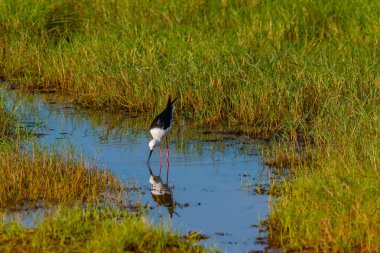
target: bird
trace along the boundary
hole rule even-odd
[[[149,148],[150,150],[147,162],[149,164],[150,160],[153,150],[156,146],[159,146],[160,150],[160,157],[162,157],[162,150],[161,145],[160,145],[163,138],[166,137],[166,145],[167,151],[166,158],[168,161],[169,153],[169,147],[167,137],[168,134],[172,128],[173,124],[173,119],[174,109],[175,109],[173,105],[176,101],[179,98],[173,99],[175,100],[171,101],[171,97],[169,96],[166,108],[156,117],[154,119],[151,124],[150,128],[150,132],[153,138],[149,143]]]

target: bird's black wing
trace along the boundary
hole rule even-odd
[[[172,116],[171,108],[167,108],[157,116],[153,121],[150,127],[150,129],[155,128],[160,128],[165,130],[166,129],[170,127],[170,124]]]

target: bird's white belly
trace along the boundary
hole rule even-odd
[[[169,132],[171,130],[172,126],[170,126],[170,127],[165,130],[164,130],[160,128],[154,128],[150,130],[150,132],[153,138],[161,141],[162,138],[166,136]]]

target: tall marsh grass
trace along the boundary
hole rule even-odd
[[[353,137],[346,137],[343,142],[325,145],[321,148],[308,148],[305,155],[309,157],[307,163],[293,163],[291,168],[292,176],[282,183],[281,197],[273,205],[269,220],[270,242],[281,247],[298,251],[306,249],[321,252],[378,252],[380,248],[379,240],[380,226],[380,171],[380,163],[379,126],[376,133],[372,139]],[[345,135],[350,136],[350,130]]]
[[[284,186],[283,196],[276,204],[269,220],[270,238],[278,238],[281,246],[293,249],[309,248],[327,251],[379,251],[380,246],[375,239],[380,237],[378,202],[379,135],[380,123],[380,46],[380,2],[371,0],[295,1],[272,0],[256,1],[205,1],[201,0],[183,1],[133,1],[111,0],[97,1],[5,0],[0,3],[0,77],[25,89],[53,90],[68,94],[75,102],[88,106],[153,114],[163,107],[168,94],[180,97],[177,109],[181,116],[200,122],[218,124],[221,120],[249,125],[254,133],[263,137],[276,136],[283,144],[304,145],[305,162],[297,163],[287,160],[286,165],[292,165],[293,179]]]
[[[0,46],[2,54],[0,66],[0,76],[25,88],[57,90],[70,94],[75,101],[85,105],[139,112],[156,113],[165,103],[165,96],[169,94],[180,97],[179,107],[182,115],[197,120],[212,122],[224,119],[248,122],[269,132],[308,130],[316,120],[323,119],[324,114],[335,114],[337,104],[364,98],[375,99],[379,94],[377,74],[379,49],[378,42],[380,32],[378,22],[380,5],[377,1],[215,1],[69,1],[5,1],[0,4]],[[151,98],[158,98],[153,104]]]

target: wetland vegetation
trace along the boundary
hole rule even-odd
[[[114,209],[103,209],[100,211],[95,208],[84,209],[77,207],[68,208],[62,207],[55,210],[54,214],[46,219],[34,229],[27,229],[19,225],[17,222],[8,224],[0,223],[0,250],[3,252],[206,252],[202,247],[197,246],[196,242],[182,237],[169,231],[164,232],[164,230],[146,222],[139,217]]]
[[[34,145],[33,134],[20,125],[18,118],[4,107],[4,99],[0,100],[0,119],[2,123],[0,127],[0,176],[1,180],[0,193],[0,252],[71,252],[75,251],[86,252],[100,251],[105,252],[123,252],[127,251],[150,252],[172,251],[177,252],[206,252],[191,236],[187,237],[181,236],[163,227],[154,226],[144,218],[144,209],[137,202],[133,204],[129,196],[129,192],[133,186],[125,185],[114,175],[110,171],[98,168],[70,150],[59,152],[55,149],[49,150]],[[44,219],[36,219],[37,225],[28,226],[23,219],[23,213],[29,213],[43,213]]]
[[[11,85],[26,90],[65,93],[71,102],[86,106],[126,111],[130,113],[151,116],[164,106],[166,95],[179,96],[177,111],[183,117],[198,124],[217,125],[222,121],[235,126],[242,123],[249,128],[253,137],[271,139],[275,143],[267,155],[269,165],[288,170],[287,180],[281,183],[281,197],[275,202],[267,222],[270,242],[285,249],[324,251],[379,251],[380,221],[380,143],[380,63],[380,2],[371,0],[295,1],[270,0],[260,1],[237,0],[233,1],[132,1],[110,0],[97,1],[5,0],[0,3],[0,77]],[[0,129],[5,136],[13,133],[5,123]],[[83,166],[75,163],[69,166]]]

